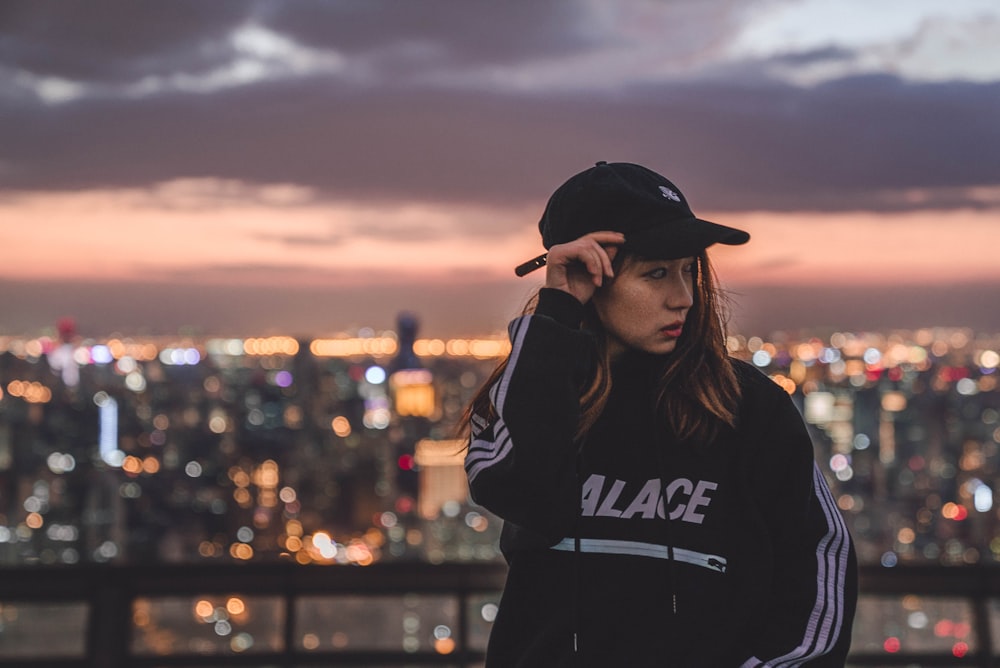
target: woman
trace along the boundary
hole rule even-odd
[[[696,218],[676,185],[638,164],[601,162],[569,179],[551,197],[539,225],[547,253],[518,267],[519,276],[546,265],[545,285],[525,314],[510,324],[512,351],[475,398],[469,409],[471,437],[465,463],[473,499],[505,520],[500,545],[509,565],[508,578],[487,651],[487,668],[579,666],[704,666],[714,668],[845,665],[856,596],[856,569],[850,538],[814,459],[811,442],[802,420],[787,394],[757,370],[727,356],[722,313],[706,249],[716,243],[736,245],[749,241],[748,233]]]

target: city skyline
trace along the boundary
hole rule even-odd
[[[1000,129],[993,118],[1000,90],[1000,9],[986,0],[866,4],[825,0],[684,3],[638,2],[615,8],[565,1],[522,7],[429,1],[419,5],[255,2],[173,3],[169,11],[152,5],[14,1],[3,6],[0,69],[12,83],[0,94],[0,334],[36,333],[74,315],[83,335],[194,332],[248,336],[272,333],[313,336],[364,326],[391,328],[399,311],[415,310],[428,337],[484,335],[501,330],[541,279],[515,279],[512,267],[541,251],[536,224],[548,194],[570,175],[601,159],[644,162],[678,182],[700,216],[751,231],[749,246],[713,252],[721,280],[735,297],[734,326],[746,334],[798,328],[859,329],[954,326],[1000,331],[997,213],[1000,208]]]
[[[272,559],[287,551],[301,562],[353,559],[340,549],[362,540],[371,550],[354,551],[364,563],[413,555],[407,545],[428,559],[497,559],[496,538],[468,497],[455,426],[471,396],[505,350],[506,341],[412,340],[410,330],[398,334],[371,332],[364,338],[297,341],[284,336],[265,339],[120,339],[65,345],[53,340],[0,340],[0,558],[4,563],[129,560]],[[933,562],[954,565],[1000,560],[1000,519],[993,502],[1000,435],[998,382],[1000,335],[974,336],[963,330],[931,329],[891,333],[835,333],[826,340],[785,334],[776,339],[730,337],[726,346],[791,394],[809,427],[816,459],[852,529],[861,563]],[[431,539],[437,519],[461,527],[461,506],[467,510],[465,539]],[[434,548],[409,538],[397,521],[433,520],[421,529]],[[337,539],[337,553],[305,551],[308,535]],[[97,521],[83,509],[108,502],[115,522]],[[289,535],[303,539],[284,550]],[[147,532],[160,525],[155,542]]]

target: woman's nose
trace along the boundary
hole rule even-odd
[[[681,280],[674,284],[667,294],[666,305],[670,310],[689,309],[693,304],[693,290],[688,281]]]

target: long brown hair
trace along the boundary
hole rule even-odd
[[[724,427],[735,427],[740,390],[726,347],[726,297],[720,288],[706,252],[702,251],[696,258],[695,297],[676,347],[667,357],[659,381],[655,403],[663,421],[678,440],[706,443],[713,441]],[[580,395],[581,418],[575,435],[578,440],[587,434],[604,409],[611,391],[611,361],[605,333],[592,304],[586,304],[583,327],[595,333],[597,357],[591,379]],[[467,406],[460,427],[466,434],[473,413],[492,421],[496,412],[490,401],[489,390],[501,376],[509,363],[509,357],[497,366]],[[614,260],[615,275],[624,266],[639,256],[619,251]],[[537,292],[524,307],[523,314],[533,313],[537,301]]]

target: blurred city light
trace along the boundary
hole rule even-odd
[[[63,341],[55,335],[0,338],[0,472],[9,480],[0,510],[0,562],[7,564],[282,562],[335,568],[364,567],[383,562],[499,562],[499,520],[470,500],[462,463],[465,444],[454,432],[467,401],[510,349],[506,337],[416,339],[367,329],[310,340],[281,336],[251,338],[125,337]],[[805,418],[818,463],[855,538],[861,563],[893,568],[915,564],[1000,564],[1000,514],[994,491],[1000,481],[1000,336],[956,328],[926,328],[917,331],[733,334],[725,341],[731,355],[750,362],[788,393]],[[134,641],[144,652],[199,651],[239,654],[272,651],[277,640],[264,620],[281,606],[231,594],[178,600],[143,600],[134,607]],[[864,604],[865,651],[897,655],[922,649],[966,661],[978,651],[969,613],[956,602],[896,596]],[[393,598],[386,604],[397,652],[457,653],[461,623],[431,607]],[[355,610],[350,602],[315,597],[293,638],[299,651],[349,651],[363,645],[359,630],[329,626],[328,610]],[[498,612],[495,598],[470,606],[470,617],[487,629]],[[410,342],[413,354],[398,362]]]

